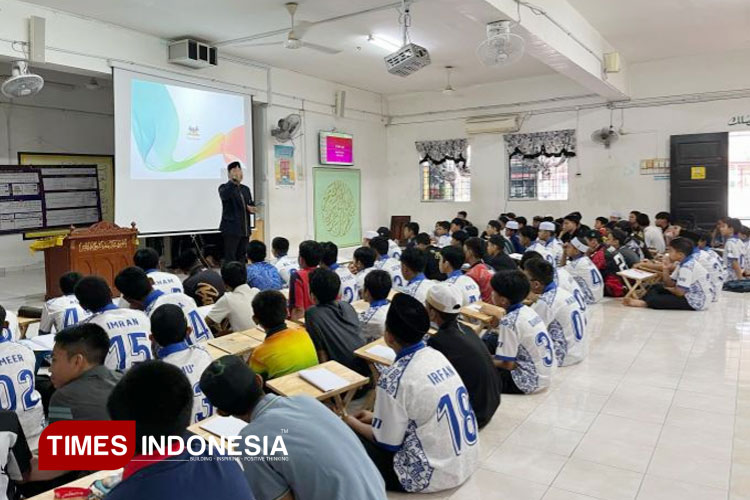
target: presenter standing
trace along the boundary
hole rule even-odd
[[[247,247],[251,230],[251,214],[255,214],[255,207],[250,189],[242,184],[243,172],[241,164],[235,161],[227,166],[229,180],[224,184],[220,185],[218,189],[222,204],[222,217],[219,229],[223,238],[225,262],[233,261],[246,262]]]

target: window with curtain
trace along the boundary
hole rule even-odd
[[[569,161],[576,156],[576,138],[574,128],[556,131],[526,134],[515,134],[505,135],[506,149],[509,156],[509,198],[517,200],[568,200],[568,181]]]
[[[421,201],[443,201],[468,202],[471,198],[470,148],[466,139],[453,139],[437,141],[422,141],[416,142],[416,148],[419,154],[419,162],[421,174],[422,194]]]

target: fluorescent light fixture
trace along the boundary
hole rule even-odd
[[[400,49],[402,47],[397,43],[379,36],[373,35],[372,34],[368,36],[367,41],[390,52],[394,52]]]

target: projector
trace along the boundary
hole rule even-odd
[[[191,39],[184,39],[175,41],[169,43],[168,52],[168,62],[198,69],[217,65],[218,56],[216,47],[210,46],[206,43]]]
[[[431,63],[430,56],[426,48],[410,43],[405,45],[397,51],[389,55],[384,58],[388,72],[395,75],[403,77],[408,76]]]

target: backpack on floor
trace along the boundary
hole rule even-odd
[[[734,280],[726,282],[723,287],[723,290],[732,292],[741,293],[750,293],[750,279],[742,279],[740,280]]]

